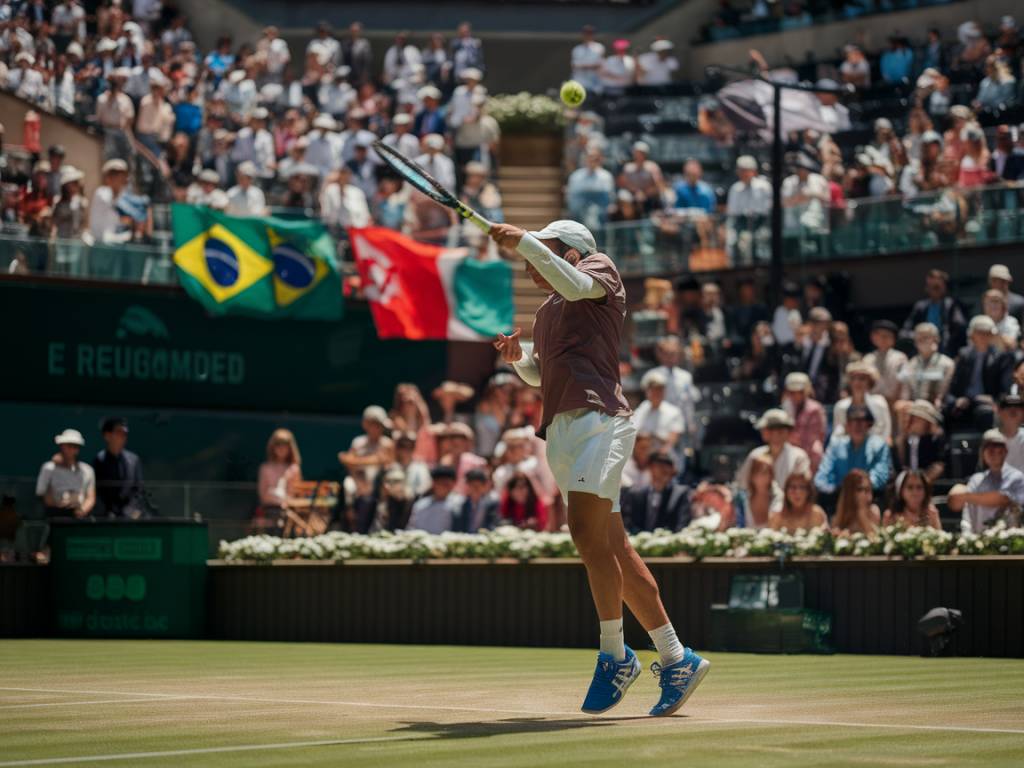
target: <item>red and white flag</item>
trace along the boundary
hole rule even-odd
[[[366,298],[369,302],[379,338],[474,340],[489,340],[499,332],[509,333],[514,317],[511,267],[500,259],[483,261],[470,256],[466,248],[450,248],[418,242],[396,231],[379,226],[349,230],[350,240]]]

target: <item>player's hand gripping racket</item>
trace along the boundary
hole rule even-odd
[[[485,233],[489,233],[492,223],[459,200],[448,190],[417,164],[380,140],[376,140],[373,145],[374,150],[392,169],[421,192],[440,204],[453,209],[461,216],[471,222]]]

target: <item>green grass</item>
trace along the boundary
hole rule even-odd
[[[582,650],[150,641],[0,641],[0,768],[35,759],[39,765],[238,766],[575,766],[702,765],[727,766],[1019,766],[1024,764],[1024,661],[1011,660],[874,657],[791,657],[709,653],[713,670],[679,716],[658,720],[645,716],[657,693],[654,677],[645,672],[616,711],[597,718],[577,712],[593,666],[594,653]]]

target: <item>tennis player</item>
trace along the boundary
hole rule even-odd
[[[533,347],[524,350],[518,327],[509,335],[500,334],[494,345],[528,385],[541,387],[543,414],[539,435],[546,438],[546,455],[567,507],[571,535],[585,565],[600,624],[600,649],[594,676],[581,710],[595,715],[616,705],[642,670],[636,654],[623,643],[623,600],[649,634],[661,658],[651,668],[659,680],[662,695],[649,714],[656,716],[671,715],[684,704],[709,669],[709,662],[681,644],[663,606],[656,581],[629,541],[621,519],[619,500],[622,469],[632,452],[636,431],[629,418],[631,410],[622,392],[618,366],[622,326],[626,314],[625,291],[619,273],[609,257],[597,252],[595,237],[584,225],[561,219],[534,233],[506,224],[494,224],[489,234],[500,247],[520,253],[535,284],[550,294],[535,315]]]

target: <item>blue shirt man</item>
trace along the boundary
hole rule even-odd
[[[706,182],[702,180],[702,166],[697,160],[691,159],[686,161],[683,168],[684,178],[675,184],[674,188],[676,197],[675,209],[687,209],[692,208],[701,209],[708,213],[713,213],[716,206],[716,198],[712,187]]]
[[[869,475],[873,490],[878,491],[883,489],[891,474],[891,457],[889,447],[882,437],[867,434],[874,420],[869,408],[862,405],[851,405],[847,413],[846,436],[831,439],[815,476],[815,486],[822,493],[832,494],[839,488],[847,474],[854,469],[862,469]]]
[[[903,38],[894,37],[890,39],[892,47],[881,55],[879,66],[881,75],[886,82],[895,83],[909,77],[913,68],[914,56],[912,49],[908,46]]]

